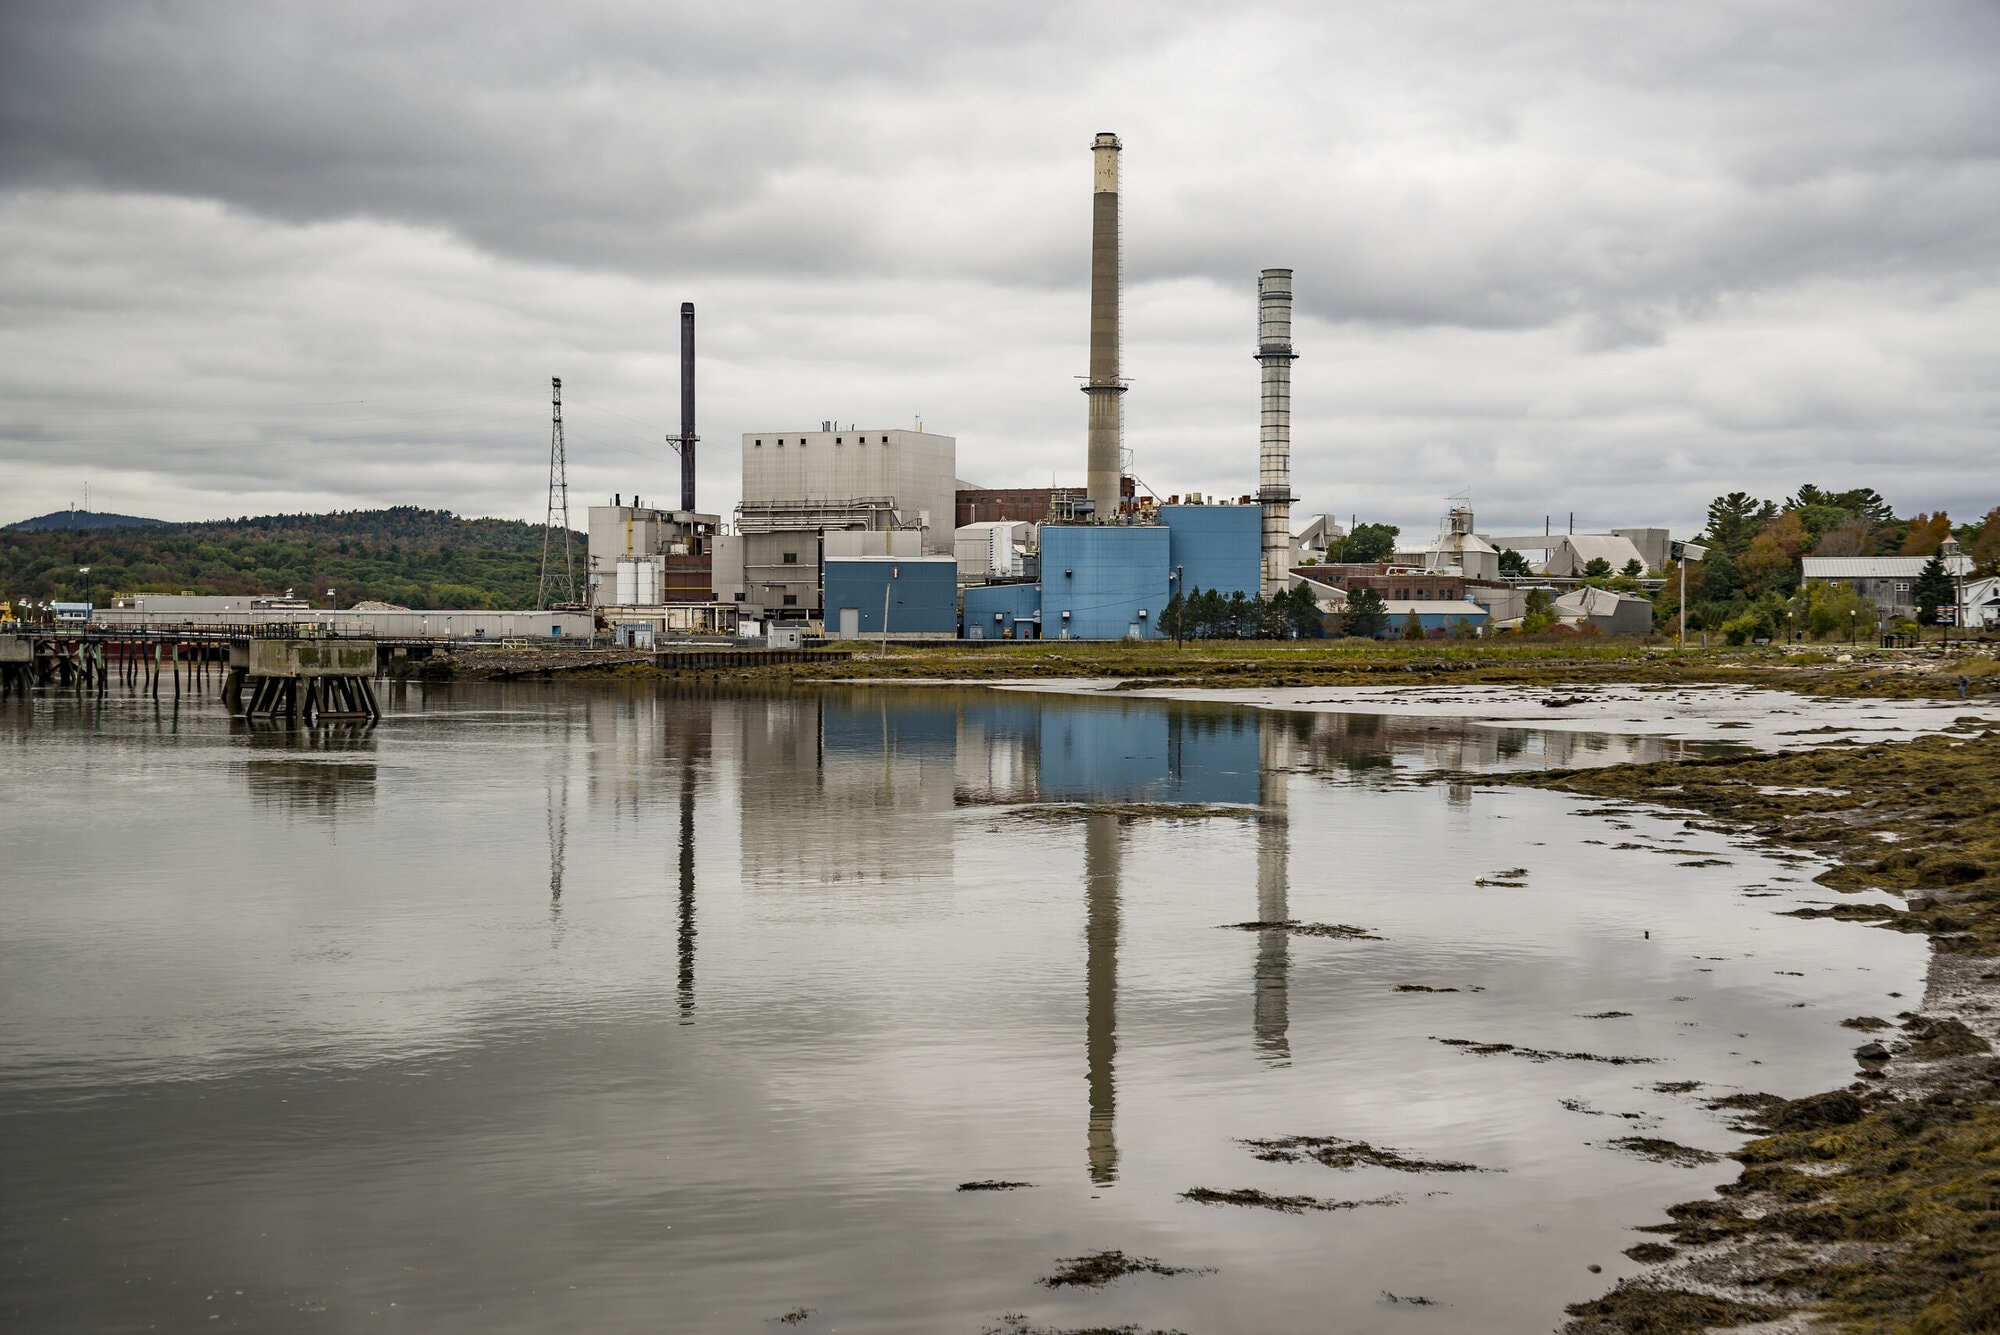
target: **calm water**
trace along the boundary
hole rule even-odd
[[[1836,1022],[1921,993],[1920,940],[1773,912],[1822,895],[1797,866],[1662,819],[1545,793],[1480,787],[1467,772],[1670,755],[1658,740],[981,691],[874,688],[769,697],[603,689],[393,687],[377,729],[289,733],[234,725],[217,707],[49,696],[0,704],[0,1311],[9,1330],[988,1331],[1016,1312],[1037,1328],[1133,1323],[1191,1331],[1540,1331],[1623,1272],[1630,1226],[1734,1173],[1647,1163],[1605,1143],[1639,1133],[1722,1150],[1738,1139],[1669,1080],[1797,1095],[1846,1081],[1854,1037]],[[1493,1171],[1432,1175],[1256,1161],[1240,1139],[1342,1136]],[[1199,1273],[1132,1276],[1098,1291],[1041,1287],[1058,1259],[1116,1247]],[[1300,1215],[1181,1199],[1195,1187],[1395,1203]],[[1445,1037],[1654,1060],[1645,1066],[1471,1054]],[[1345,940],[1224,926],[1280,919],[1359,926],[1382,940]],[[956,1191],[980,1178],[1034,1183],[1009,1193]]]

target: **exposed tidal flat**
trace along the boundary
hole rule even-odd
[[[1750,1118],[1855,1081],[1856,1017],[1880,1017],[1893,1050],[1936,972],[1925,933],[1881,930],[1911,882],[1838,883],[1847,846],[1773,839],[1843,780],[1773,771],[1731,794],[1793,804],[1757,822],[1689,828],[1664,779],[1609,799],[1495,781],[1562,768],[1575,786],[1662,766],[1749,778],[1773,740],[1720,718],[1668,728],[1636,711],[1558,726],[1368,706],[879,685],[690,688],[608,683],[393,685],[374,730],[245,730],[212,705],[38,695],[0,710],[7,927],[0,931],[0,1110],[6,1136],[0,1310],[14,1328],[909,1330],[1548,1330],[1617,1281],[1664,1273],[1628,1249],[1698,1244],[1634,1230],[1734,1179]],[[1813,716],[1847,702],[1770,694],[1800,730],[1870,721],[1869,749],[1991,747],[1935,704],[1884,705],[1873,720]]]

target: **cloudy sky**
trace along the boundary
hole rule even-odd
[[[703,509],[735,504],[739,435],[838,420],[956,434],[961,476],[987,486],[1082,482],[1090,136],[1113,129],[1123,142],[1128,442],[1137,476],[1159,493],[1255,487],[1254,284],[1262,266],[1297,270],[1294,472],[1300,507],[1431,530],[1449,495],[1469,491],[1484,530],[1663,523],[1687,532],[1717,491],[1874,484],[1900,508],[1975,517],[2000,500],[2000,5],[1907,3],[1169,4],[908,3],[204,4],[8,0],[0,30],[0,523],[74,502],[173,519],[409,503],[540,520],[548,457],[548,377],[563,376],[576,504],[615,491],[674,498],[678,303],[700,308]]]

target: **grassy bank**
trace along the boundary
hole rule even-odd
[[[886,650],[866,645],[847,663],[786,670],[787,675],[820,679],[958,680],[965,681],[1077,677],[1108,678],[1137,685],[1206,688],[1260,688],[1445,684],[1529,685],[1710,682],[1794,690],[1809,694],[1919,698],[1956,698],[1962,681],[1967,697],[2000,694],[2000,665],[1993,646],[1956,650],[1852,650],[1840,645],[1790,651],[1757,648],[1674,651],[1668,644],[1638,640],[1569,637],[1564,639],[1458,643],[1353,641],[1268,643],[1070,643],[1046,641],[975,649],[892,645]]]
[[[1571,1311],[1570,1335],[1640,1335],[1741,1326],[1807,1313],[1850,1332],[2000,1331],[2000,1061],[1991,1050],[2000,1011],[2000,791],[2000,733],[1966,723],[1954,735],[1871,747],[1525,776],[1515,781],[1596,796],[1627,798],[1702,812],[1717,830],[1743,831],[1836,860],[1819,882],[1845,892],[1877,887],[1902,895],[1902,908],[1852,903],[1797,914],[1848,918],[1930,937],[1935,951],[1924,1010],[1853,1018],[1859,1070],[1851,1086],[1798,1100],[1741,1094],[1709,1104],[1760,1135],[1735,1154],[1744,1174],[1711,1197],[1677,1206],[1631,1254],[1659,1268]]]

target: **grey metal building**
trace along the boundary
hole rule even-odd
[[[1859,594],[1872,600],[1883,615],[1891,618],[1914,617],[1917,611],[1914,589],[1916,579],[1931,558],[1922,556],[1809,557],[1802,559],[1802,577],[1807,584],[1836,582],[1849,585]],[[1954,558],[1944,558],[1945,571],[1955,578],[1971,573],[1972,562],[1962,554]]]

